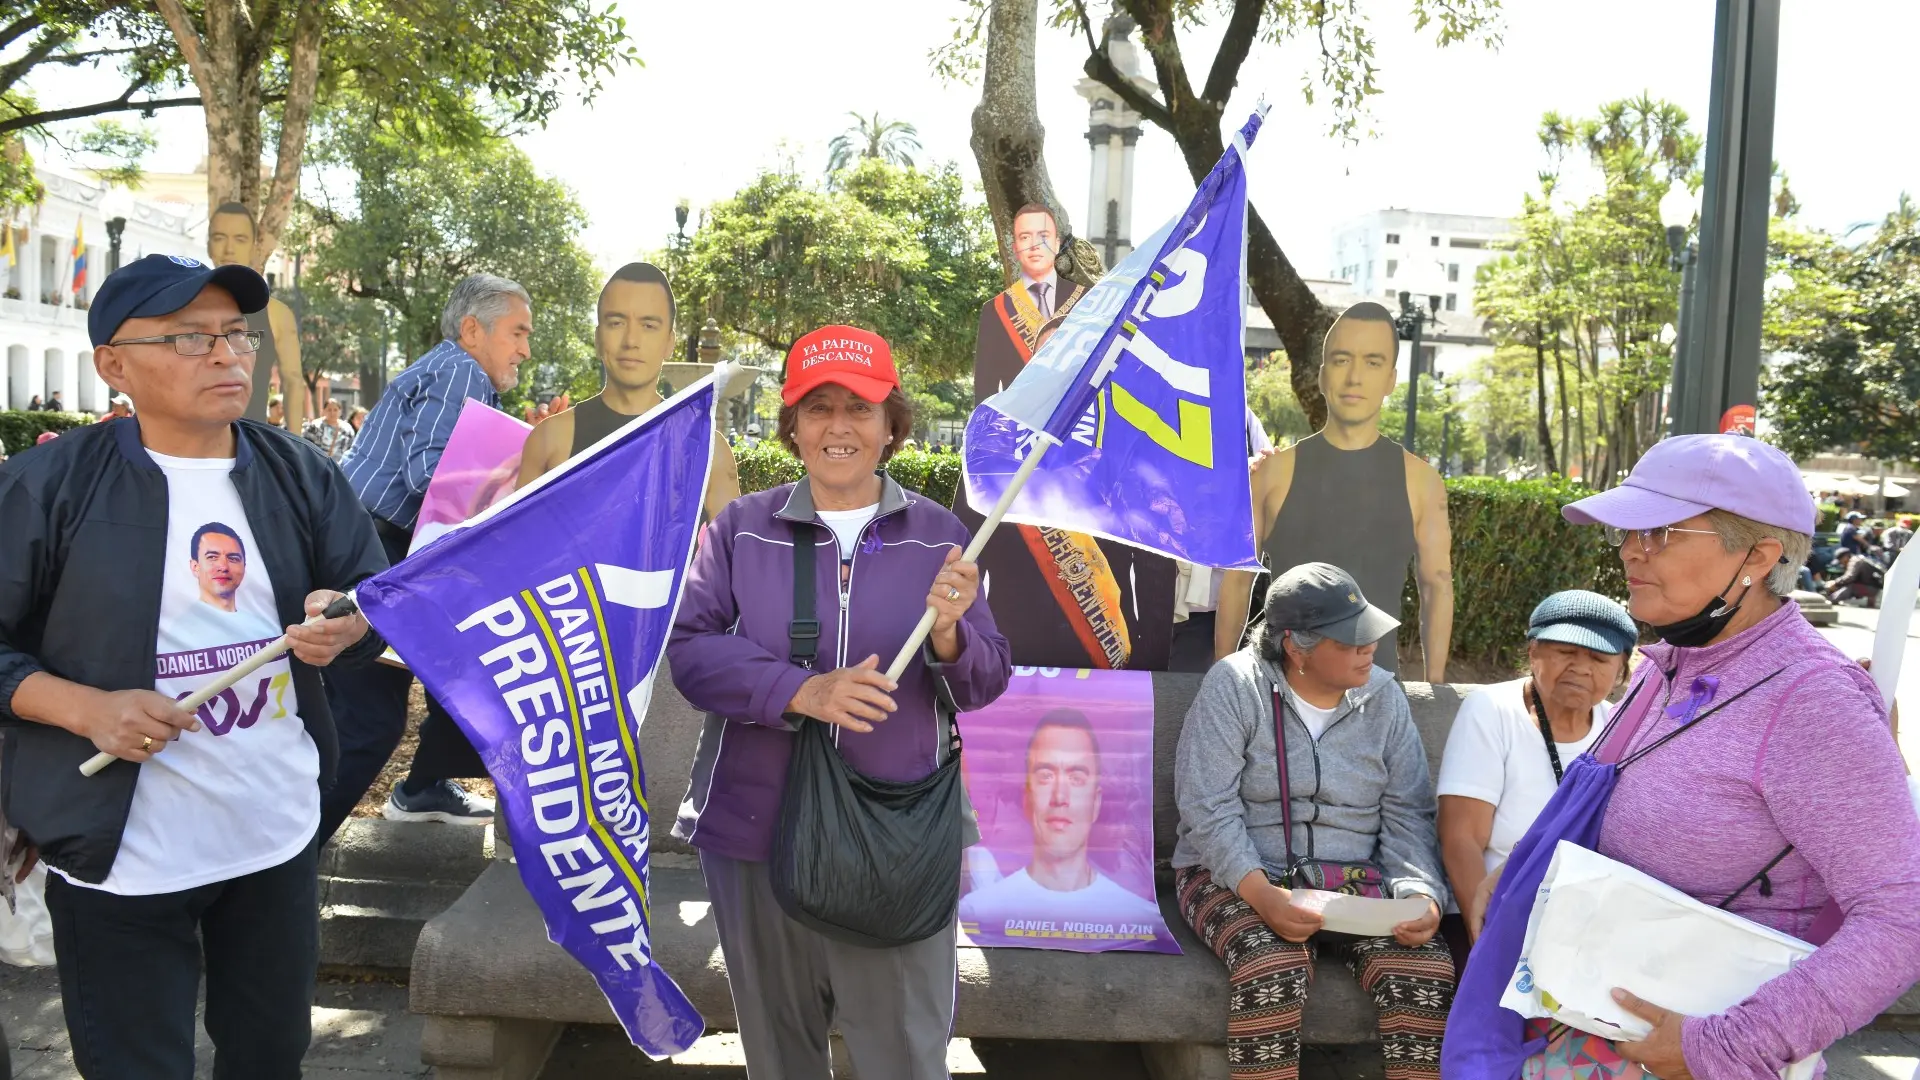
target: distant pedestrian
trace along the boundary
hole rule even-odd
[[[132,400],[124,394],[117,394],[112,397],[108,413],[100,417],[98,422],[104,422],[129,416],[132,412]]]
[[[355,406],[348,418],[348,422],[357,436],[362,427],[369,412],[365,406]]]
[[[322,415],[306,425],[302,436],[319,448],[337,463],[344,459],[352,444],[355,434],[354,429],[341,420],[341,403],[336,399],[330,398],[324,403]]]
[[[59,412],[66,410],[59,391],[53,391],[49,397],[46,407],[46,411],[52,411]]]
[[[45,411],[45,406],[40,395],[33,395],[25,410],[28,411]]]
[[[276,427],[285,428],[285,413],[284,398],[277,394],[270,397],[267,412],[267,422]]]
[[[1911,517],[1901,517],[1895,526],[1886,529],[1882,535],[1882,545],[1890,555],[1896,554],[1904,548],[1914,535],[1915,519]]]

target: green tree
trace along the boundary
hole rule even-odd
[[[572,192],[559,182],[539,175],[526,155],[505,139],[486,140],[474,146],[432,147],[377,128],[330,147],[352,178],[352,190],[335,193],[323,180],[293,240],[310,255],[308,272],[318,288],[336,290],[341,296],[381,304],[392,314],[393,345],[408,357],[416,357],[440,340],[439,319],[452,285],[469,274],[487,271],[516,280],[530,291],[534,313],[533,356],[508,402],[517,404],[545,380],[580,397],[598,391],[601,378],[591,339],[600,275],[578,239],[587,217]],[[363,337],[366,322],[353,322]]]
[[[1836,449],[1854,450],[1880,460],[1911,460],[1920,444],[1920,208],[1904,193],[1896,209],[1862,242],[1851,248],[1831,237],[1776,219],[1770,240],[1773,280],[1782,284],[1770,298],[1763,324],[1763,346],[1781,355],[1763,371],[1763,403],[1776,441],[1791,454],[1807,456]]]
[[[1524,196],[1510,255],[1482,267],[1477,307],[1492,325],[1497,345],[1525,345],[1533,357],[1532,442],[1544,459],[1570,473],[1577,462],[1585,479],[1596,487],[1610,487],[1659,436],[1659,397],[1671,371],[1671,346],[1662,341],[1662,329],[1676,320],[1679,277],[1672,267],[1658,206],[1673,184],[1697,186],[1700,141],[1680,107],[1644,95],[1603,104],[1594,117],[1575,119],[1548,112],[1542,119],[1538,137],[1550,160],[1537,192]],[[1561,196],[1569,167],[1585,167],[1599,182],[1599,192],[1576,203]],[[1548,356],[1553,364],[1551,399],[1560,416],[1559,454],[1552,449]]]
[[[587,0],[317,0],[291,4],[234,0],[154,0],[128,6],[144,15],[126,22],[143,33],[142,47],[163,46],[148,64],[158,80],[193,84],[205,114],[208,148],[208,204],[237,200],[255,209],[259,219],[256,266],[272,254],[290,212],[312,122],[351,103],[429,143],[466,142],[542,122],[570,92],[590,100],[608,75],[636,59],[621,18]],[[269,134],[277,140],[270,177],[263,181],[260,167]]]
[[[1269,437],[1276,446],[1283,446],[1312,434],[1313,429],[1292,390],[1291,373],[1286,353],[1277,349],[1263,358],[1249,361],[1246,376],[1246,389],[1249,408],[1261,422]]]
[[[794,340],[820,326],[843,322],[871,329],[891,342],[897,364],[930,386],[960,378],[971,369],[979,308],[1002,286],[994,241],[984,208],[969,204],[956,166],[917,170],[865,158],[837,176],[831,188],[802,177],[792,165],[765,171],[738,193],[706,209],[699,230],[690,238],[674,278],[686,310],[713,316],[724,330],[751,340],[783,357]]]
[[[1054,29],[1080,35],[1086,44],[1085,74],[1172,137],[1194,182],[1200,182],[1224,153],[1223,120],[1238,128],[1241,118],[1225,115],[1243,67],[1256,43],[1278,45],[1297,39],[1318,43],[1318,59],[1300,81],[1308,104],[1324,95],[1331,109],[1330,133],[1350,141],[1368,130],[1368,102],[1379,91],[1375,42],[1366,17],[1378,5],[1352,0],[1116,0],[1113,11],[1138,26],[1151,77],[1130,77],[1116,60],[1112,38],[1095,30],[1086,0],[1048,0],[1043,16],[1036,0],[964,0],[953,39],[930,57],[936,72],[949,79],[983,74],[983,98],[973,114],[972,144],[1002,249],[1010,249],[1011,215],[1023,202],[1037,201],[1061,211],[1045,172],[1043,134],[1034,103],[1034,37],[1041,17]],[[1325,421],[1325,404],[1318,387],[1319,348],[1334,315],[1322,307],[1256,208],[1248,207],[1248,283],[1292,358],[1293,391],[1316,427]],[[1411,15],[1416,31],[1431,31],[1437,46],[1477,40],[1492,48],[1500,42],[1501,0],[1411,0]],[[1188,46],[1217,33],[1218,43],[1204,69],[1189,64]]]
[[[922,151],[914,125],[900,120],[884,120],[877,111],[870,117],[857,113],[849,112],[855,124],[829,142],[828,174],[837,173],[858,161],[875,159],[911,169],[915,164],[915,155]]]

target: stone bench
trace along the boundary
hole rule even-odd
[[[1227,982],[1223,966],[1190,931],[1177,912],[1167,868],[1179,815],[1173,800],[1172,769],[1180,726],[1202,678],[1198,675],[1156,672],[1154,832],[1162,911],[1186,955],[1118,953],[1090,954],[1021,949],[960,949],[956,1033],[959,1037],[1139,1042],[1157,1078],[1223,1078]],[[421,1055],[445,1080],[522,1080],[536,1075],[565,1023],[614,1024],[611,1010],[587,972],[547,938],[540,916],[514,866],[503,860],[491,864],[453,906],[427,923],[415,948],[411,979],[411,1009],[426,1018]],[[663,679],[657,685],[641,737],[656,818],[651,907],[655,960],[680,983],[712,1029],[733,1030],[735,1020],[722,957],[694,852],[666,835],[665,823],[684,794],[702,717]],[[1303,1039],[1315,1044],[1373,1041],[1373,1007],[1341,963],[1320,964],[1303,1024]],[[1406,684],[1434,772],[1461,695],[1473,687]]]
[[[961,948],[955,1035],[971,1038],[1137,1042],[1156,1080],[1225,1080],[1226,970],[1179,918],[1166,869],[1179,816],[1173,801],[1172,769],[1180,726],[1200,682],[1197,674],[1155,674],[1155,848],[1162,911],[1186,955],[1118,953],[1086,954],[1041,950]],[[411,968],[411,1009],[425,1017],[421,1056],[445,1080],[527,1080],[536,1075],[566,1023],[615,1024],[611,1010],[586,971],[547,937],[539,914],[512,864],[499,859],[445,912],[431,919],[420,934]],[[655,960],[683,987],[712,1030],[733,1030],[735,1022],[723,961],[695,855],[668,835],[666,824],[683,796],[702,717],[662,678],[641,733],[656,820],[651,903]],[[1316,971],[1301,1034],[1309,1045],[1374,1041],[1374,1008],[1341,963],[1321,963]],[[1471,686],[1410,683],[1404,685],[1435,776],[1459,699]],[[1920,988],[1890,1009],[1889,1016],[1920,1017]]]

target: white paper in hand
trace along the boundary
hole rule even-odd
[[[1428,913],[1430,901],[1423,897],[1392,899],[1364,897],[1318,890],[1293,889],[1289,900],[1293,906],[1321,915],[1324,930],[1367,937],[1389,936],[1395,926],[1421,918]]]
[[[1688,1016],[1714,1016],[1734,1006],[1814,952],[1813,945],[1703,903],[1635,869],[1565,840],[1559,843],[1532,909],[1520,959],[1500,1004],[1525,1016],[1548,1016],[1579,1030],[1616,1040],[1638,1040],[1650,1033],[1651,1025],[1620,1008],[1611,998],[1613,988],[1624,988],[1647,1001]],[[1808,1080],[1819,1060],[1819,1054],[1782,1070],[1783,1080]]]

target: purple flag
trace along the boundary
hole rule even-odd
[[[976,408],[965,434],[965,491],[970,506],[985,514],[996,504],[1040,439],[1053,444],[1011,504],[1005,520],[1091,533],[1204,566],[1257,569],[1248,460],[1244,353],[1246,206],[1247,181],[1242,157],[1261,125],[1263,111],[1250,118],[1179,218],[1158,230],[1089,290],[1011,384]]]
[[[593,448],[357,587],[363,612],[449,712],[479,752],[493,779],[523,881],[542,912],[549,936],[591,971],[633,1043],[655,1059],[681,1052],[703,1034],[703,1020],[674,981],[651,960],[648,881],[649,811],[638,739],[696,536],[711,455],[716,394],[710,376],[609,436]]]

